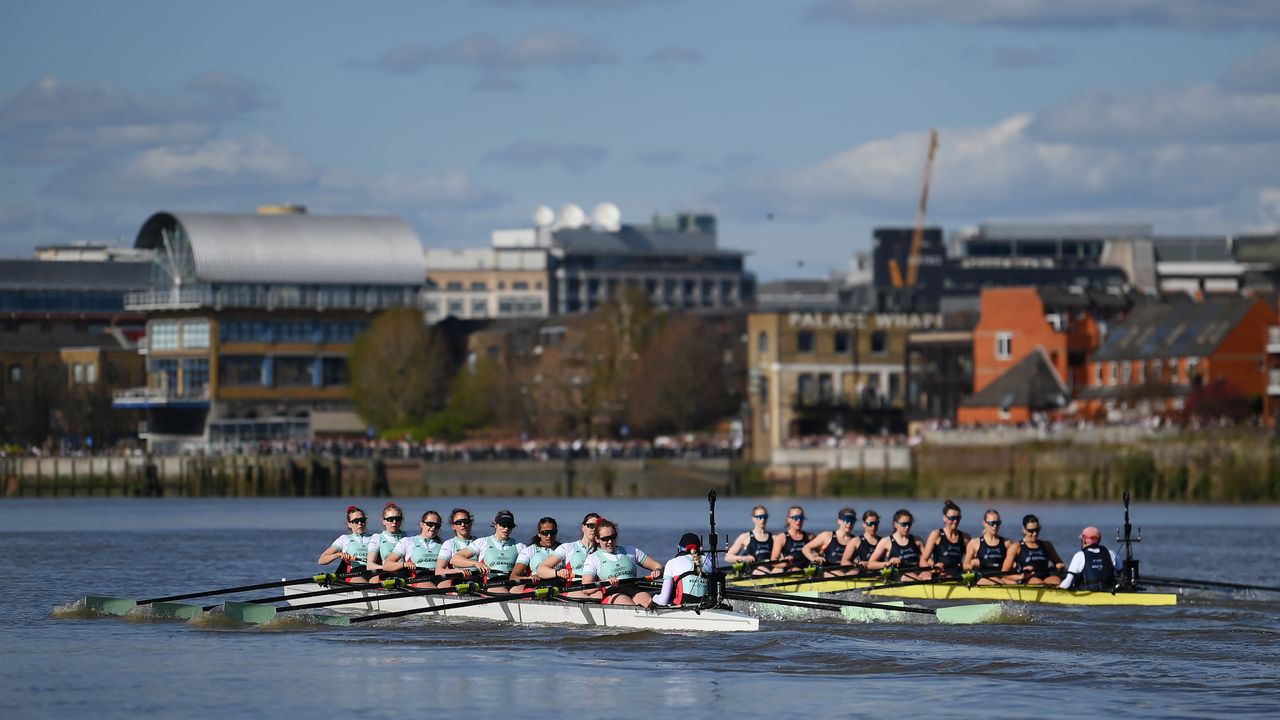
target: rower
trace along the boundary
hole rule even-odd
[[[663,566],[636,547],[620,545],[618,539],[618,526],[611,521],[601,518],[597,521],[596,538],[600,548],[588,556],[583,565],[583,584],[588,585],[601,580],[609,582],[609,586],[592,592],[592,596],[601,597],[601,602],[605,604],[650,606],[653,601],[652,594],[632,584],[620,585],[620,581],[639,577],[639,568],[650,569],[649,579],[658,579]]]
[[[769,516],[768,510],[762,505],[756,505],[752,510],[753,526],[751,530],[740,534],[724,555],[727,562],[736,563],[763,563],[771,558],[773,547],[773,536],[768,531],[766,527]],[[768,568],[756,566],[752,574],[764,574],[769,572]]]
[[[406,570],[414,588],[431,588],[436,586],[431,580],[442,544],[439,538],[439,531],[442,524],[442,517],[434,510],[428,510],[422,516],[420,522],[420,535],[402,538],[382,563],[384,572],[395,574]]]
[[[944,502],[943,513],[943,527],[931,532],[923,546],[923,555],[933,566],[935,570],[944,572],[951,576],[957,577],[961,574],[966,550],[971,538],[958,529],[962,514],[958,505],[949,499]]]
[[[903,579],[910,580],[929,579],[931,573],[922,567],[923,552],[920,540],[909,532],[915,520],[907,509],[901,509],[894,514],[894,529],[891,535],[881,539],[867,562],[867,569],[874,570],[893,568]]]
[[[383,570],[382,559],[390,555],[396,546],[405,536],[401,529],[403,524],[404,514],[403,510],[394,502],[388,502],[384,507],[381,516],[384,529],[370,537],[368,541],[367,566],[369,570],[379,573]],[[376,574],[371,578],[371,582],[376,582],[383,578],[380,574]]]
[[[852,564],[845,561],[846,551],[857,538],[854,531],[857,518],[856,510],[847,506],[837,512],[837,524],[834,530],[824,531],[818,534],[801,549],[808,561],[816,565],[831,565]]]
[[[324,565],[340,559],[342,562],[338,570],[340,574],[361,573],[360,575],[346,578],[346,582],[358,583],[367,581],[373,574],[366,569],[369,535],[365,532],[367,525],[367,514],[357,506],[351,505],[346,509],[346,521],[351,532],[335,539],[319,558],[319,564]]]
[[[1041,523],[1033,513],[1023,516],[1022,523],[1023,538],[1012,549],[1017,551],[1007,554],[1002,571],[1009,572],[1015,569],[1021,569],[1023,573],[1017,581],[1022,584],[1037,585],[1060,585],[1065,566],[1053,545],[1049,541],[1040,539]]]
[[[788,511],[786,530],[774,536],[773,548],[771,552],[770,561],[788,560],[786,563],[775,563],[770,566],[770,572],[782,572],[787,569],[792,569],[802,567],[805,560],[804,548],[813,538],[813,534],[803,530],[806,516],[802,507],[798,506],[791,506]]]
[[[710,557],[701,553],[700,537],[693,533],[686,533],[681,537],[678,547],[677,555],[667,562],[663,569],[663,582],[662,589],[658,596],[653,600],[654,604],[672,606],[696,606],[702,603],[708,593],[708,579],[713,571]]]
[[[523,585],[512,587],[512,592],[519,592],[529,585],[554,584],[564,585],[563,579],[540,579],[536,573],[541,564],[557,548],[558,523],[553,517],[543,517],[538,522],[538,527],[529,544],[522,549],[509,576],[512,581],[523,581]]]
[[[435,575],[441,579],[437,583],[437,587],[450,587],[459,576],[468,577],[472,574],[470,569],[455,569],[450,563],[453,554],[469,545],[473,540],[471,532],[474,519],[470,511],[464,508],[454,508],[450,515],[450,524],[455,534],[454,538],[444,541],[438,554],[435,569]]]
[[[1115,553],[1101,545],[1101,535],[1098,527],[1090,526],[1083,529],[1080,537],[1082,549],[1076,552],[1067,568],[1067,574],[1059,584],[1060,588],[1072,588],[1080,590],[1111,591],[1116,587],[1116,571],[1121,562]]]
[[[999,513],[993,509],[985,511],[983,531],[981,535],[970,540],[966,547],[963,566],[966,570],[984,573],[989,576],[978,579],[978,584],[1004,584],[1005,578],[999,575],[1006,561],[1012,542],[999,535],[999,529],[1002,523]]]
[[[495,515],[492,525],[494,531],[492,535],[474,540],[469,546],[456,550],[450,561],[454,567],[464,569],[475,568],[485,575],[495,574],[510,575],[524,546],[510,537],[516,525],[514,514],[508,510],[501,510]]]
[[[592,512],[585,515],[581,524],[581,539],[570,543],[562,543],[553,550],[536,569],[536,574],[543,579],[554,579],[558,578],[567,583],[574,577],[581,577],[583,565],[587,557],[596,550],[596,533],[599,514]]]
[[[880,520],[878,512],[871,510],[866,510],[862,516],[863,533],[857,537],[846,547],[845,556],[840,560],[844,564],[849,564],[861,569],[865,569],[867,563],[881,539],[877,533]]]

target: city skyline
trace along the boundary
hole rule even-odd
[[[1276,228],[1280,216],[1280,60],[1280,6],[1255,0],[1232,3],[1227,11],[1210,2],[972,2],[832,0],[791,4],[682,2],[677,0],[494,0],[373,7],[329,2],[195,7],[143,1],[118,8],[80,1],[9,7],[0,35],[8,51],[0,80],[0,256],[28,257],[35,245],[80,241],[131,244],[142,222],[155,210],[250,212],[258,204],[300,203],[317,213],[388,213],[406,218],[428,248],[486,245],[493,229],[530,225],[534,206],[615,202],[627,223],[644,224],[652,213],[704,208],[720,214],[721,246],[749,251],[749,266],[763,281],[842,269],[853,252],[869,249],[872,226],[913,224],[930,127],[941,134],[928,222],[951,229],[986,221],[1151,222],[1159,233],[1229,233]]]

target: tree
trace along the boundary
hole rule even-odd
[[[1253,413],[1251,401],[1238,391],[1229,381],[1221,379],[1194,387],[1185,404],[1185,414],[1188,418],[1213,419],[1228,419],[1238,422],[1246,419]]]
[[[383,312],[355,342],[348,357],[351,395],[361,417],[373,426],[384,429],[401,428],[424,423],[431,413],[444,409],[453,368],[447,340],[439,329],[425,326],[421,313],[410,309],[394,309]]]
[[[703,429],[737,410],[739,402],[731,377],[735,354],[726,348],[724,336],[708,322],[693,316],[673,316],[643,349],[636,371],[631,377],[630,403],[627,416],[630,424],[637,434],[650,435]]]

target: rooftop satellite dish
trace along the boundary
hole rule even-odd
[[[601,202],[595,206],[592,212],[592,216],[595,224],[602,230],[609,232],[617,232],[620,228],[621,213],[618,206],[610,202]]]
[[[578,228],[585,224],[586,220],[586,215],[581,207],[573,203],[567,203],[560,208],[556,223],[559,227],[566,228]]]
[[[543,227],[551,225],[555,220],[555,212],[549,207],[545,205],[540,205],[535,208],[532,218],[536,227]]]

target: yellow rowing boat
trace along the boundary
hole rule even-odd
[[[881,588],[882,581],[870,579],[845,579],[833,578],[794,583],[785,578],[764,576],[730,581],[731,586],[756,588],[784,592],[840,592],[857,590],[869,595],[901,598],[955,601],[1001,601],[1066,605],[1157,606],[1177,605],[1177,595],[1172,593],[1083,591],[1061,589],[1053,586],[1033,585],[977,585],[971,587],[961,583],[930,583]]]

